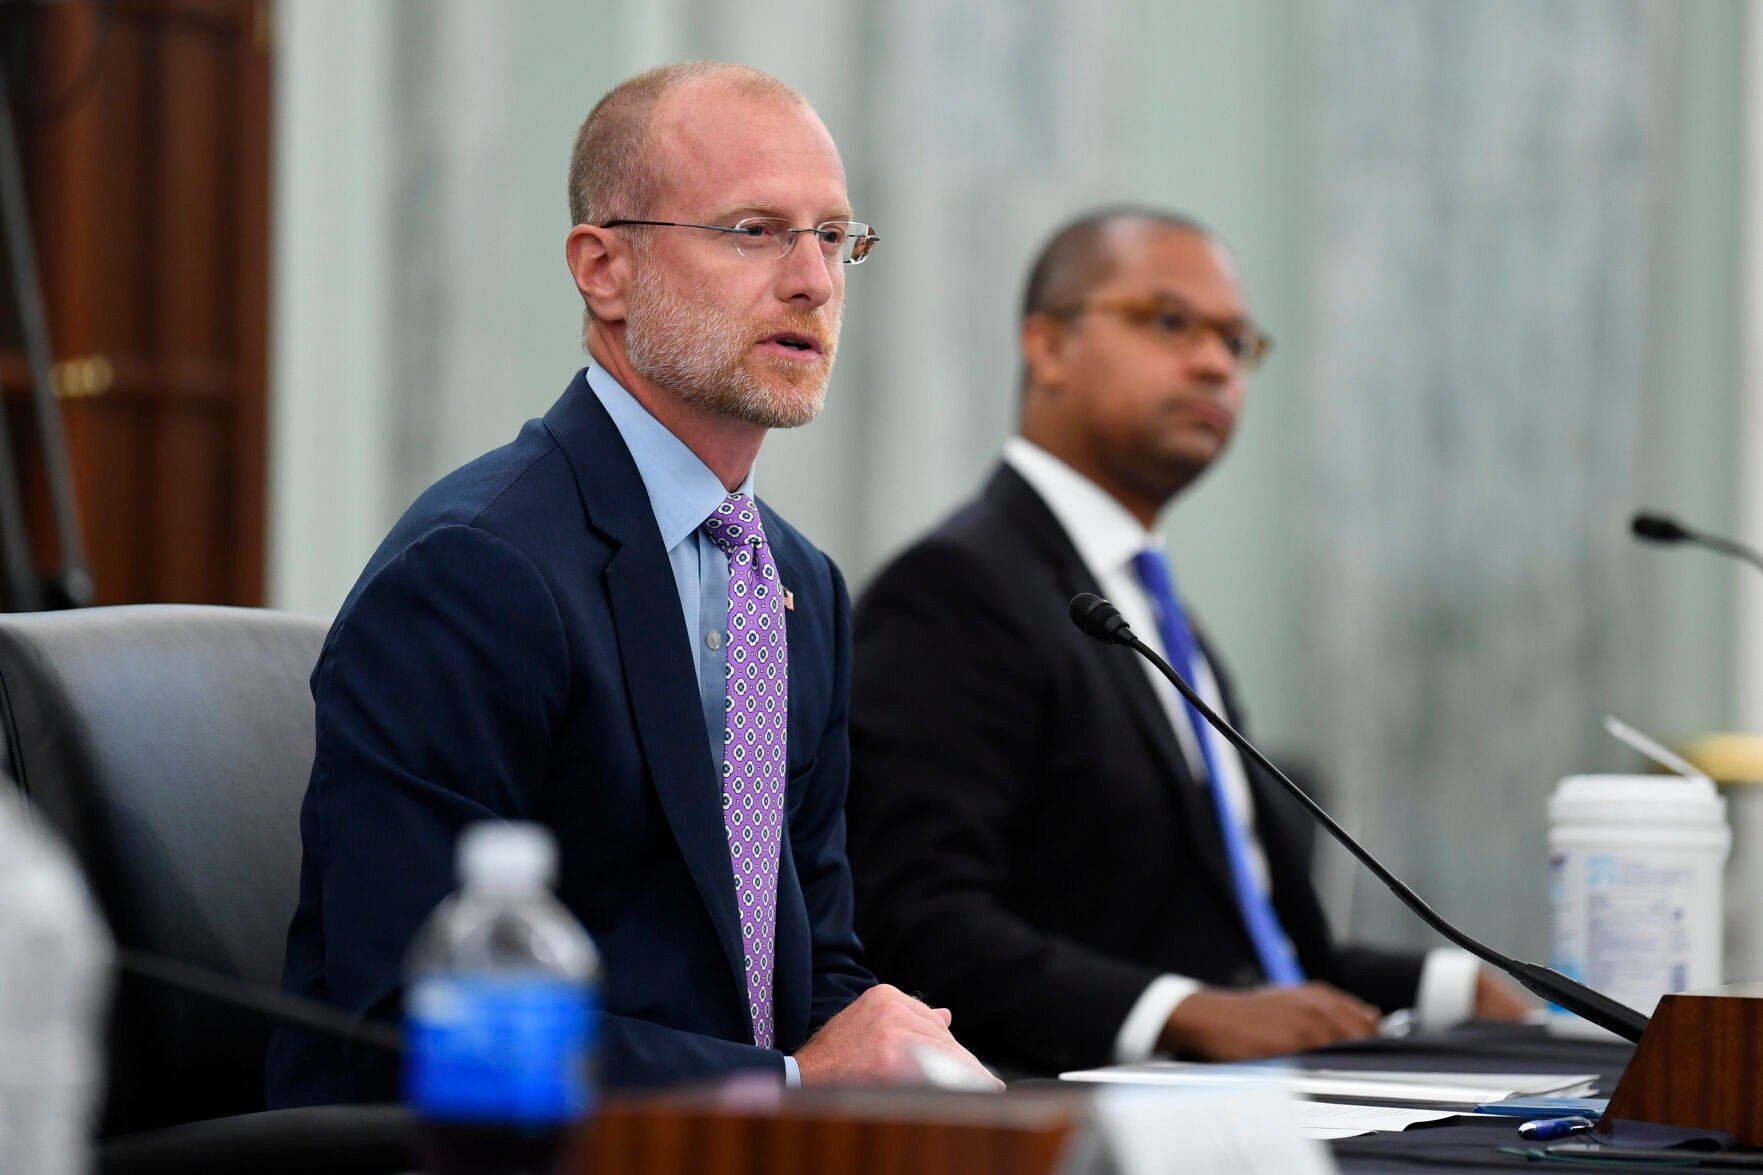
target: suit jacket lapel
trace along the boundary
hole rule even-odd
[[[735,979],[744,985],[745,967],[739,916],[720,798],[690,652],[683,644],[676,586],[655,522],[651,517],[615,555],[607,567],[607,581],[625,681],[642,747],[672,832],[715,926]]]
[[[778,538],[782,530],[770,509],[762,501],[759,506],[766,525],[769,546],[778,570],[780,587],[792,593],[802,586],[804,581],[787,543],[779,543]],[[807,732],[803,710],[806,700],[792,676],[787,701],[787,764],[805,762],[813,748],[803,746],[801,740]],[[804,647],[799,635],[798,614],[792,609],[785,612],[786,638],[790,666],[793,675],[797,652]]]
[[[581,374],[545,419],[568,460],[582,495],[588,522],[620,546],[607,565],[606,578],[623,675],[642,748],[670,827],[713,922],[745,1004],[745,965],[738,912],[720,798],[694,670],[671,568],[641,477],[618,431]]]
[[[1104,670],[1152,752],[1154,760],[1185,810],[1192,843],[1207,872],[1231,895],[1234,889],[1211,795],[1193,775],[1160,698],[1156,695],[1137,654],[1124,648],[1106,649],[1096,646]],[[986,489],[986,496],[995,502],[1057,571],[1067,597],[1086,591],[1101,594],[1092,572],[1083,562],[1069,536],[1036,491],[1008,465],[1001,466]],[[1065,609],[1061,606],[1058,615],[1062,623]]]

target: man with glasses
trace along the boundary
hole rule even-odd
[[[1520,1000],[1459,952],[1407,953],[1333,943],[1305,871],[1308,818],[1252,769],[1145,663],[1092,641],[1067,622],[1067,602],[1080,591],[1100,592],[1220,710],[1241,724],[1216,654],[1195,636],[1156,528],[1164,508],[1222,455],[1244,404],[1247,377],[1272,346],[1246,310],[1231,257],[1199,224],[1157,209],[1107,209],[1066,224],[1041,251],[1027,285],[1020,335],[1024,371],[1020,429],[981,495],[882,571],[857,607],[850,824],[860,932],[878,972],[954,1010],[968,1044],[989,1060],[1041,1073],[1170,1055],[1227,1060],[1279,1055],[1374,1033],[1380,1013],[1415,1006],[1423,1023],[1522,1014]]]
[[[544,822],[560,843],[559,896],[594,938],[602,957],[601,1068],[611,1086],[652,1085],[757,1069],[793,1083],[913,1080],[928,1057],[992,1080],[949,1034],[949,1015],[873,981],[854,935],[843,809],[848,771],[849,600],[837,568],[754,495],[754,464],[768,429],[806,425],[820,410],[838,344],[846,268],[866,259],[879,237],[850,213],[841,158],[825,127],[801,96],[770,76],[742,67],[697,62],[654,70],[615,87],[581,126],[569,168],[568,266],[584,305],[588,363],[542,420],[429,489],[392,530],[338,614],[315,673],[317,752],[302,815],[305,865],[284,968],[286,990],[365,1017],[397,1017],[404,955],[419,924],[454,886],[453,843],[467,823],[501,818]],[[394,1056],[289,1029],[273,1042],[267,1083],[272,1106],[387,1099],[397,1095]]]

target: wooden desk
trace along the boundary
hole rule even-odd
[[[860,1175],[1049,1175],[1058,1170],[1087,1111],[1087,1094],[1056,1090],[1008,1096],[897,1091],[780,1090],[768,1081],[755,1085],[610,1100],[583,1135],[573,1169],[594,1175],[820,1175],[834,1171]]]

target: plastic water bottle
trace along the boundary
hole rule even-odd
[[[91,1145],[102,1086],[102,1017],[110,986],[111,942],[73,857],[32,819],[0,778],[0,1023],[0,1172],[39,1175],[82,1175],[90,1169]]]
[[[439,1175],[552,1175],[567,1152],[572,1133],[594,1106],[594,1058],[598,1026],[598,957],[589,937],[549,890],[555,874],[556,846],[548,831],[537,825],[495,822],[470,826],[457,846],[461,889],[436,909],[417,937],[409,958],[406,1006],[406,1096],[423,1126],[424,1160]]]

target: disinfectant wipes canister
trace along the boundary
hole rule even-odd
[[[1732,840],[1724,801],[1711,782],[1675,776],[1572,776],[1561,781],[1549,803],[1551,967],[1649,1016],[1663,994],[1716,986],[1722,982],[1722,877]],[[1559,1009],[1551,1009],[1550,1029],[1564,1035],[1609,1037],[1609,1033]]]

